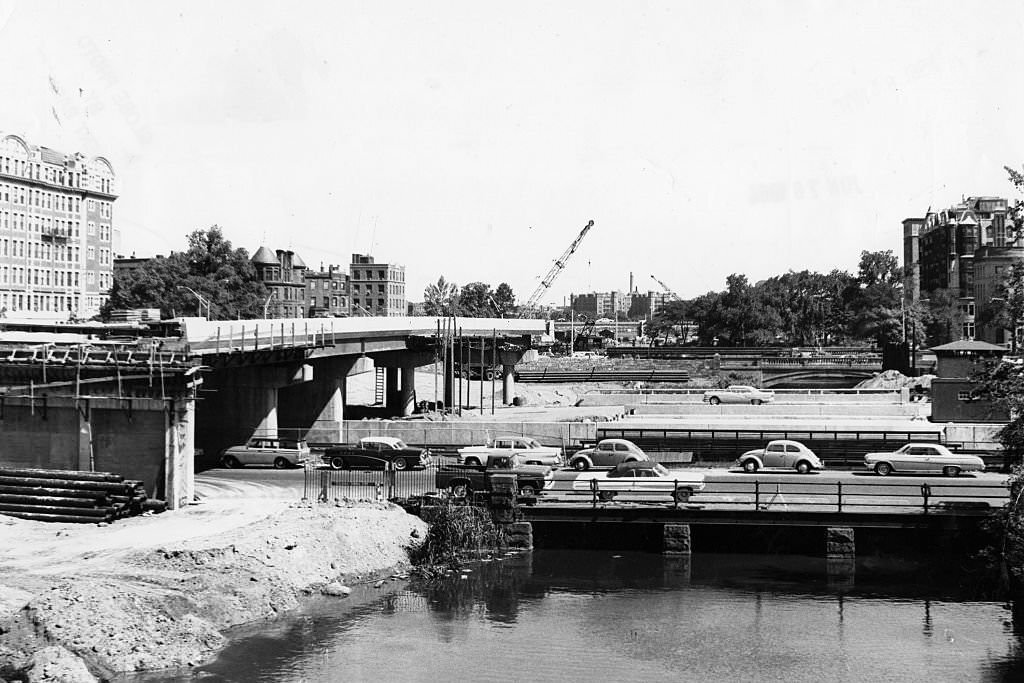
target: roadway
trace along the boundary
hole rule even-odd
[[[883,477],[868,472],[828,471],[802,475],[785,472],[761,472],[748,474],[723,468],[696,469],[705,473],[706,488],[691,498],[690,505],[718,509],[760,509],[764,510],[834,512],[841,508],[846,512],[921,512],[927,494],[929,509],[1000,507],[1007,500],[1006,475],[994,473],[965,474],[958,477],[898,475]],[[256,498],[301,499],[304,489],[304,471],[249,467],[242,469],[211,469],[196,476],[197,496],[208,499],[239,497]],[[326,471],[330,476],[331,497],[376,498],[378,484],[386,488],[386,472],[372,470]],[[554,488],[540,497],[541,501],[592,505],[592,496],[589,491],[573,492],[571,481],[577,473],[563,469],[556,477]],[[409,496],[434,491],[434,471],[429,469],[396,473],[395,495]],[[599,505],[665,504],[670,502],[668,493],[662,501],[621,493],[614,502]]]

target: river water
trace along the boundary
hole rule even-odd
[[[317,598],[282,620],[234,630],[231,643],[214,662],[188,672],[127,679],[135,681],[287,681],[321,683],[340,681],[583,681],[1024,681],[1024,630],[1007,603],[971,599],[970,575],[942,578],[949,568],[860,561],[853,576],[828,575],[824,559],[803,556],[698,554],[687,560],[640,552],[540,550],[470,567],[470,571],[424,586],[388,582],[381,588],[360,586],[349,599]]]

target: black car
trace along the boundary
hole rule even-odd
[[[427,466],[431,460],[429,450],[411,447],[396,437],[380,436],[370,436],[361,438],[357,446],[328,446],[321,459],[333,469],[367,468],[376,469],[385,469],[389,463],[397,470],[404,470]]]

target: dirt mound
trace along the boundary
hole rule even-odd
[[[872,378],[864,380],[857,384],[854,388],[861,389],[900,389],[906,387],[914,387],[919,386],[925,388],[929,388],[932,380],[936,375],[924,375],[917,377],[908,377],[896,370],[887,370],[880,373],[876,373]]]
[[[35,594],[24,607],[0,625],[0,678],[28,670],[33,653],[51,646],[62,647],[82,660],[92,672],[106,678],[117,673],[196,665],[212,656],[225,642],[220,632],[226,627],[271,617],[296,607],[299,596],[335,580],[363,580],[408,564],[407,547],[414,536],[425,534],[425,523],[390,504],[340,502],[333,506],[294,507],[259,522],[216,535],[191,539],[129,554],[100,566],[71,562],[48,580],[49,589],[38,593],[40,576],[33,577]],[[3,577],[2,584],[17,583],[18,577]]]

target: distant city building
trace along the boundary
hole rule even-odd
[[[668,293],[649,291],[642,294],[636,290],[627,294],[617,290],[609,292],[595,292],[573,295],[571,299],[571,310],[578,314],[596,318],[613,318],[639,320],[655,314],[669,301],[674,298]]]
[[[258,278],[270,292],[266,308],[266,318],[298,318],[306,316],[306,289],[305,274],[307,269],[301,258],[290,250],[277,250],[273,252],[261,245],[251,259],[256,269]]]
[[[349,274],[336,265],[329,265],[326,271],[322,265],[319,271],[307,270],[305,274],[307,289],[308,317],[346,317],[350,315],[349,291]]]
[[[372,255],[353,254],[350,266],[350,281],[351,315],[356,316],[364,315],[375,316],[407,316],[407,306],[405,290],[405,267],[397,264],[376,263]]]
[[[973,340],[979,332],[976,327],[977,307],[990,303],[995,277],[1006,264],[1014,259],[1018,248],[1012,242],[1014,236],[1007,226],[1008,200],[996,197],[970,197],[947,209],[928,212],[924,218],[911,218],[903,220],[904,258],[904,297],[908,303],[926,300],[932,291],[947,290],[959,300],[963,320],[960,335],[961,339]],[[984,272],[981,293],[976,286],[976,274]]]
[[[63,318],[71,314],[81,317],[90,317],[98,313],[107,296],[113,277],[113,235],[112,206],[117,197],[114,193],[115,174],[109,161],[100,156],[89,158],[80,153],[66,154],[43,146],[31,145],[21,136],[0,134],[0,310],[11,316],[23,311]]]
[[[137,257],[133,255],[130,257],[118,256],[113,259],[113,272],[115,276],[119,273],[129,274],[141,268],[155,259],[162,259],[166,257],[159,255],[152,257]]]

